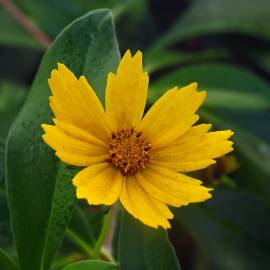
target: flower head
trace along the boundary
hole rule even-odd
[[[86,199],[89,204],[96,205],[100,204],[111,205],[119,199],[126,210],[144,223],[155,228],[159,226],[166,228],[170,227],[168,220],[174,217],[167,205],[178,207],[191,203],[204,201],[211,198],[210,189],[201,185],[201,181],[188,176],[182,173],[205,168],[214,163],[214,159],[232,151],[232,142],[228,140],[233,133],[229,130],[212,132],[208,131],[211,125],[207,124],[194,125],[199,118],[196,112],[206,97],[206,91],[197,92],[197,82],[179,89],[176,87],[167,91],[144,115],[148,86],[148,74],[143,71],[142,62],[142,52],[137,52],[133,58],[128,50],[120,63],[116,74],[109,73],[107,81],[105,103],[106,112],[94,91],[83,75],[78,80],[73,73],[63,64],[59,64],[57,69],[52,71],[49,85],[52,92],[50,99],[50,106],[55,116],[54,125],[42,125],[45,132],[43,138],[47,144],[55,150],[58,157],[63,161],[69,164],[84,167],[73,179],[73,183],[76,187],[76,194],[78,198]]]

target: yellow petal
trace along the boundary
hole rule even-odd
[[[50,99],[50,105],[56,118],[57,119],[63,122],[71,124],[90,133],[101,140],[106,141],[110,134],[110,130],[107,118],[104,110],[94,91],[88,83],[85,77],[81,76],[78,80],[72,72],[63,64],[58,64],[58,70],[52,70],[51,77],[48,81],[53,95]]]
[[[87,166],[91,165],[95,163],[104,161],[107,157],[107,151],[106,147],[99,142],[96,138],[89,135],[88,140],[82,140],[82,136],[87,136],[82,132],[81,134],[79,129],[75,127],[73,131],[70,126],[66,126],[62,124],[61,127],[65,126],[65,129],[63,130],[58,127],[44,124],[42,127],[46,133],[43,136],[44,141],[52,148],[56,151],[56,155],[63,161],[69,164],[79,166]]]
[[[220,157],[232,151],[233,150],[232,146],[233,142],[227,140],[234,134],[231,130],[211,132],[207,132],[210,126],[204,124],[193,127],[179,139],[170,145],[165,146],[161,148],[155,149],[152,152],[153,159],[153,163],[178,171],[183,172],[192,171],[202,169],[207,167],[215,162],[214,158]]]
[[[145,224],[152,227],[157,228],[159,225],[166,229],[171,227],[167,219],[172,219],[173,215],[170,211],[166,205],[147,194],[137,181],[136,177],[130,176],[125,178],[122,191],[120,195],[120,200],[126,210],[135,217]]]
[[[120,63],[116,74],[110,73],[108,76],[106,90],[106,112],[114,130],[118,130],[124,128],[136,127],[140,121],[144,112],[146,102],[148,85],[148,74],[143,72],[142,61],[142,54],[139,50],[133,58],[129,50],[128,50],[123,57]]]
[[[107,147],[107,144],[104,142],[93,136],[88,132],[77,127],[71,124],[66,123],[61,121],[57,119],[53,119],[55,125],[67,135],[74,138],[84,142],[89,142],[87,143],[99,145],[105,147]]]
[[[123,181],[123,177],[121,173],[117,170],[107,163],[100,163],[86,168],[81,171],[74,177],[73,182],[77,189],[76,190],[77,198],[83,199],[87,200],[89,204],[96,205],[103,204],[107,205],[111,205],[116,202],[118,198],[122,188]]]
[[[189,204],[189,203],[205,201],[207,199],[211,198],[211,194],[208,193],[211,189],[201,186],[201,181],[176,172],[171,170],[154,165],[150,165],[147,169],[143,170],[138,178],[140,184],[149,195],[164,203],[177,207]]]
[[[153,147],[159,147],[167,144],[178,138],[186,132],[199,118],[195,113],[204,100],[206,95],[205,91],[197,92],[197,83],[193,83],[180,89],[174,88],[166,92],[151,108],[146,114],[138,128],[150,141],[153,145]]]

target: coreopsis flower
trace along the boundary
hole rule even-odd
[[[197,83],[193,83],[181,88],[175,87],[169,90],[144,114],[148,88],[148,74],[143,71],[142,60],[142,52],[137,52],[133,58],[129,50],[123,57],[116,72],[108,74],[104,109],[93,89],[84,76],[78,78],[63,64],[58,64],[58,68],[52,71],[49,83],[52,94],[50,98],[50,106],[55,116],[53,125],[42,124],[45,133],[42,137],[48,145],[56,151],[56,155],[67,164],[84,167],[73,179],[77,198],[87,200],[90,205],[112,205],[119,199],[125,209],[132,215],[143,223],[155,228],[161,226],[166,229],[170,227],[168,220],[174,217],[168,206],[180,207],[192,203],[204,201],[211,198],[210,189],[203,186],[201,181],[188,176],[183,173],[205,168],[214,163],[214,159],[232,151],[232,142],[228,140],[233,134],[231,130],[223,131],[209,132],[210,124],[193,125],[198,121],[199,117],[196,112],[206,97],[206,91],[197,91]]]

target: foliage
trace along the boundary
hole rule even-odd
[[[270,34],[269,30],[270,6],[267,0],[250,1],[214,0],[165,1],[138,0],[98,0],[92,1],[72,0],[40,1],[4,0],[0,3],[12,3],[11,8],[5,5],[0,10],[0,184],[0,269],[9,270],[92,270],[136,269],[197,270],[215,269],[220,270],[252,270],[269,268],[270,237],[269,233],[270,155],[269,123],[270,119],[269,54]],[[76,200],[70,179],[78,169],[60,162],[42,141],[40,123],[50,122],[52,115],[48,105],[49,90],[47,80],[57,62],[65,63],[78,75],[84,74],[96,90],[100,99],[104,102],[104,89],[107,73],[115,70],[120,58],[119,45],[122,52],[129,48],[143,51],[145,68],[150,74],[151,86],[148,98],[148,107],[152,104],[167,90],[176,85],[181,86],[197,80],[200,89],[207,89],[207,99],[200,113],[202,120],[214,124],[213,129],[231,129],[235,131],[235,153],[217,161],[216,165],[195,174],[207,184],[216,188],[212,199],[205,203],[173,210],[176,217],[172,231],[152,230],[125,213],[118,205],[111,210],[104,206],[92,207]],[[49,48],[38,40],[36,33],[29,31],[25,24],[25,17],[49,40],[54,40]],[[112,245],[110,237],[114,231],[114,240]],[[107,226],[111,216],[113,226]]]

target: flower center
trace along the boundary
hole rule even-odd
[[[151,158],[150,154],[151,144],[144,139],[141,132],[137,132],[134,128],[129,128],[131,129],[121,130],[112,134],[109,140],[108,145],[109,156],[108,160],[113,166],[121,171],[122,175],[133,175],[139,170],[146,167],[149,162]]]

